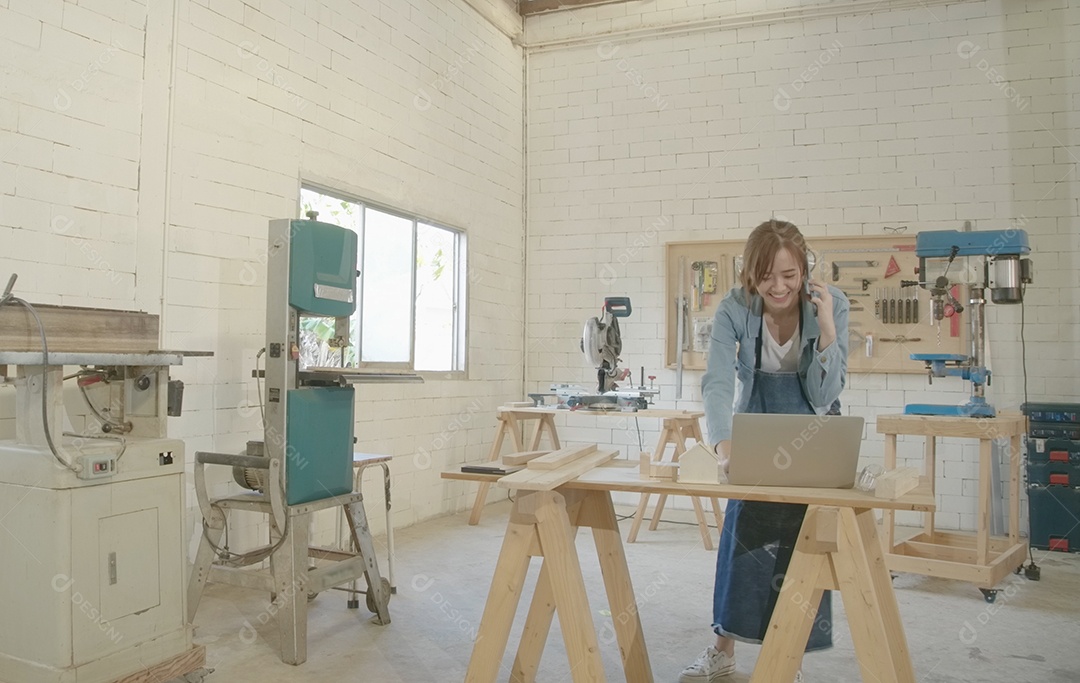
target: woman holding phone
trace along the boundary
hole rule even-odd
[[[809,252],[799,228],[786,221],[770,220],[755,228],[745,246],[739,287],[733,288],[719,304],[714,320],[708,363],[702,386],[709,437],[726,470],[734,412],[839,415],[839,395],[846,381],[849,302],[839,289],[810,279]],[[714,593],[713,631],[717,640],[680,674],[679,683],[717,683],[735,671],[734,641],[759,643],[763,641],[807,506],[803,505],[729,500],[718,553]],[[831,594],[825,592],[805,651],[831,648]],[[801,670],[795,680],[802,681]]]

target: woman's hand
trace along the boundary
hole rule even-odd
[[[728,471],[730,455],[730,440],[725,440],[714,444],[714,451],[718,457],[722,468],[726,475]]]
[[[817,348],[821,352],[836,340],[836,331],[833,311],[834,299],[826,284],[810,279],[809,284],[811,295],[811,303],[815,307],[820,333]]]

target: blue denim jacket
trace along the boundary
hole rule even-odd
[[[714,318],[707,368],[702,380],[702,390],[709,440],[711,444],[730,439],[733,413],[743,411],[747,407],[753,386],[755,359],[755,341],[761,325],[762,298],[755,294],[748,307],[743,287],[735,287],[720,302]],[[802,329],[798,373],[805,397],[818,414],[825,414],[844,388],[847,370],[849,301],[839,289],[828,285],[834,300],[833,314],[837,336],[836,341],[820,352],[815,349],[820,329],[811,303],[803,301]]]

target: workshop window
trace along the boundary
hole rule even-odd
[[[357,199],[306,186],[301,189],[301,214],[317,210],[319,221],[340,225],[356,232],[359,238],[358,269],[358,308],[351,321],[353,347],[344,351],[344,363],[351,366],[378,366],[427,371],[460,371],[465,369],[465,234],[461,231]],[[302,330],[302,335],[319,335],[318,330]]]

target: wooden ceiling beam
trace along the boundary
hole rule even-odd
[[[519,0],[519,11],[522,17],[540,13],[562,10],[570,10],[590,6],[628,2],[631,0]]]

